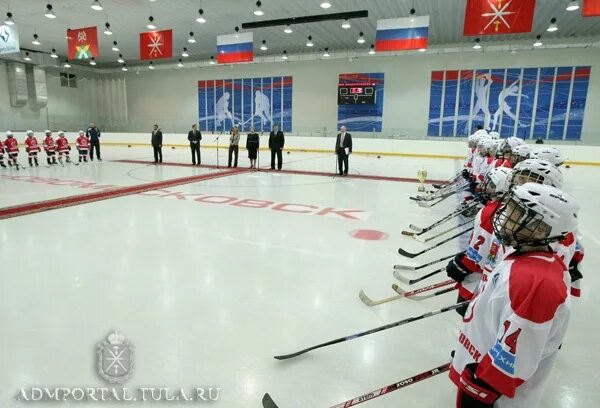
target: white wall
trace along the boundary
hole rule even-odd
[[[395,57],[369,57],[357,59],[351,62],[345,59],[236,65],[232,66],[212,66],[192,69],[144,71],[138,74],[130,72],[126,74],[130,121],[123,131],[139,131],[150,129],[153,123],[159,123],[166,132],[184,132],[198,119],[197,80],[289,75],[293,76],[293,133],[313,134],[326,128],[330,131],[335,131],[337,120],[337,102],[336,98],[338,74],[357,72],[385,72],[383,131],[381,136],[400,135],[418,138],[425,137],[429,104],[430,74],[432,70],[471,68],[527,67],[592,65],[592,73],[583,131],[583,142],[600,144],[600,116],[593,113],[600,109],[600,81],[596,79],[600,72],[600,53],[582,49],[565,49],[561,50],[538,50],[513,54],[507,52],[479,53],[472,52],[440,55],[406,55]]]

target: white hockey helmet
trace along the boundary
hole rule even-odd
[[[34,132],[31,130],[27,130],[26,133],[27,136],[31,136],[34,135]]]
[[[489,136],[489,135],[487,131],[483,129],[478,129],[474,134],[481,137],[481,136],[485,137]]]
[[[539,184],[550,185],[557,188],[562,188],[563,180],[562,174],[558,168],[548,161],[537,159],[526,159],[515,166],[512,171],[510,176],[509,183],[510,188],[530,182]]]
[[[12,137],[13,135],[12,131],[7,131],[6,134],[7,137]]]
[[[484,151],[484,153],[492,154],[493,155],[495,153],[497,145],[495,140],[494,140],[490,138],[484,138],[482,142],[482,148]]]
[[[85,135],[85,132],[82,130],[81,130],[77,133],[80,135]]]
[[[524,140],[521,139],[516,137],[510,137],[506,139],[505,139],[501,145],[500,150],[502,154],[510,154],[514,148],[520,145],[524,144]]]
[[[65,135],[64,131],[59,131],[58,134],[59,137],[61,137]]]
[[[498,140],[496,139],[500,139],[500,134],[498,132],[494,131],[493,131],[489,133],[489,136],[493,139]]]
[[[503,195],[509,191],[509,178],[511,171],[511,169],[504,167],[498,167],[489,169],[484,178],[482,185],[482,194],[488,198],[494,198]]]
[[[577,214],[579,210],[579,206],[574,198],[555,187],[533,183],[528,183],[515,187],[508,195],[506,204],[499,208],[494,218],[493,225],[494,233],[503,244],[516,247],[527,245],[533,246],[544,245],[562,239],[567,233],[577,230]]]
[[[477,146],[479,140],[479,136],[475,134],[471,135],[470,135],[467,140],[468,144],[469,147],[473,148],[477,147]]]
[[[550,146],[546,146],[544,147],[540,147],[536,148],[531,151],[530,156],[532,158],[547,160],[556,166],[560,166],[564,163],[564,159],[560,151],[556,147]]]
[[[526,144],[522,144],[517,146],[512,149],[512,159],[511,161],[513,165],[515,165],[529,158],[529,157],[531,150],[530,146]]]
[[[45,135],[51,135],[52,131],[51,133],[51,130],[46,129],[44,132]]]

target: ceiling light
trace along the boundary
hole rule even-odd
[[[97,11],[102,11],[103,9],[102,5],[100,4],[99,0],[94,0],[91,6],[91,8]]]
[[[266,40],[263,40],[262,43],[261,47],[259,48],[263,51],[267,51],[268,49],[267,45],[266,44]]]
[[[128,70],[128,69],[126,65],[127,64],[123,64],[122,69],[122,71],[127,72]]]
[[[314,43],[312,41],[312,36],[309,35],[306,44],[307,47],[313,47],[314,45]]]
[[[189,57],[189,55],[187,51],[187,49],[188,48],[184,47],[181,56],[185,58]]]
[[[536,37],[536,41],[533,44],[534,47],[541,47],[543,44],[541,40],[541,35],[537,35]]]
[[[47,18],[51,19],[55,19],[56,17],[55,12],[54,14],[53,8],[51,4],[47,4],[45,14],[44,14]]]
[[[344,20],[344,21],[341,26],[342,28],[347,29],[351,28],[351,25],[349,20],[348,19]]]
[[[574,11],[579,9],[580,7],[578,1],[574,0],[569,2],[566,8],[567,11]]]
[[[179,59],[178,62],[177,66],[178,68],[182,68],[183,66],[182,59]]]
[[[104,34],[107,35],[112,35],[113,33],[110,28],[110,25],[107,21],[105,24]]]
[[[548,32],[554,32],[558,30],[558,27],[556,23],[556,18],[553,17],[551,20],[551,22],[547,29]]]
[[[52,49],[52,54],[51,52],[50,57],[55,59],[58,58],[58,54],[57,56],[56,51],[53,47]]]
[[[210,60],[210,62],[208,62],[212,65],[216,64],[216,62],[213,55],[212,57],[211,55]]]
[[[155,30],[157,28],[155,24],[154,25],[154,20],[153,16],[149,16],[148,23],[146,27],[151,30]]]
[[[4,22],[7,25],[14,25],[15,23],[13,18],[13,14],[11,12],[7,12],[6,14],[6,18]]]
[[[323,1],[320,3],[320,7],[324,9],[327,9],[332,7],[331,3],[327,1]]]
[[[374,44],[371,44],[370,49],[368,53],[371,55],[375,54],[375,48]]]
[[[281,58],[283,59],[281,60],[286,60],[288,59],[287,52],[288,51],[284,50]]]
[[[67,59],[63,65],[64,68],[71,68],[71,66],[68,59]]]
[[[154,68],[153,61],[150,61],[149,63],[149,67],[147,67],[151,70],[154,70],[155,66]]]
[[[234,30],[235,32],[235,37],[238,38],[239,38],[239,26],[235,26]]]
[[[256,10],[255,8],[254,13],[256,16],[260,16],[264,15],[264,13],[261,8],[261,4],[262,4],[260,0],[256,2]]]
[[[199,17],[195,20],[199,23],[206,23],[206,20],[204,16],[204,12],[203,9],[199,9]]]
[[[117,41],[113,41],[113,43],[112,50],[116,52],[119,52],[120,51],[118,47]]]
[[[119,54],[119,56],[117,60],[118,63],[124,63],[124,60],[122,54]]]
[[[410,21],[410,22],[414,22],[415,21],[415,17],[414,16],[416,12],[416,11],[413,7],[410,11],[410,16],[411,14]]]
[[[190,43],[196,43],[196,41],[194,37],[194,33],[190,31],[189,33],[189,37],[187,41]]]
[[[34,34],[33,37],[32,44],[37,46],[41,45],[41,41],[40,43],[39,38],[37,34]]]
[[[92,57],[89,62],[90,65],[95,66],[96,66],[96,62],[94,58]]]
[[[293,32],[293,31],[290,25],[287,25],[284,30],[284,33],[289,34]]]
[[[25,55],[24,60],[27,61],[31,61],[31,59],[29,55],[29,52],[25,52]]]
[[[475,39],[475,44],[473,45],[473,49],[474,49],[478,50],[482,48],[481,44],[480,43],[480,39],[478,38]]]
[[[331,56],[330,55],[328,51],[328,48],[326,47],[323,54],[323,57],[327,58]]]
[[[428,50],[425,48],[421,48],[417,51],[421,52],[425,52]]]
[[[365,43],[364,35],[362,31],[361,33],[360,31],[359,36],[357,40],[357,43],[361,44]]]

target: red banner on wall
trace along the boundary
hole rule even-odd
[[[153,31],[140,33],[140,38],[139,42],[140,50],[140,60],[153,60],[171,58],[173,53],[173,49],[172,45],[173,41],[172,34],[172,30]]]

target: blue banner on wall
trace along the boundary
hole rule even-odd
[[[199,127],[203,131],[229,131],[233,125],[240,125],[240,130],[247,131],[253,127],[259,132],[272,130],[273,125],[279,125],[284,132],[292,132],[292,89],[293,81],[291,76],[281,77],[252,78],[217,80],[203,80],[198,82]]]
[[[375,104],[365,105],[338,105],[338,126],[345,125],[349,131],[376,132],[381,132],[382,128],[383,105],[384,89],[384,73],[363,73],[359,74],[340,74],[338,85],[342,84],[349,85],[356,83],[373,83],[375,90]]]
[[[591,67],[558,67],[432,71],[431,81],[428,132],[428,136],[468,136],[477,125],[483,126],[486,130],[499,132],[502,137],[517,136],[526,139],[580,140]]]

